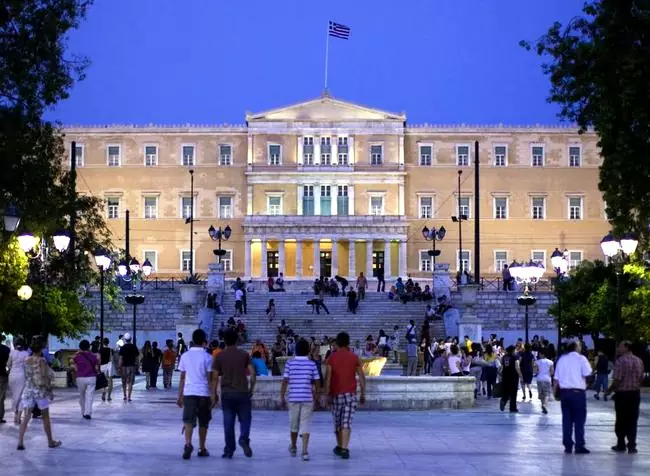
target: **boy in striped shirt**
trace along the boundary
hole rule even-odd
[[[309,426],[315,402],[315,386],[319,381],[319,374],[315,362],[309,359],[310,344],[305,339],[300,339],[296,345],[296,358],[287,361],[281,388],[281,405],[285,408],[287,401],[285,397],[288,387],[289,393],[288,399],[289,405],[290,429],[291,444],[289,448],[290,454],[295,457],[297,453],[297,438],[300,430],[302,437],[302,461],[309,461],[308,445],[309,441]]]

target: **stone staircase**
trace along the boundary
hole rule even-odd
[[[357,339],[363,343],[369,334],[376,339],[381,328],[390,336],[395,325],[399,325],[402,337],[411,318],[419,328],[423,323],[426,303],[412,302],[405,304],[389,301],[386,293],[369,292],[360,303],[356,315],[347,311],[347,298],[341,297],[324,299],[330,312],[329,316],[322,309],[320,314],[312,314],[312,306],[305,303],[314,297],[313,293],[305,292],[279,292],[275,293],[261,292],[247,293],[247,314],[243,318],[248,330],[249,342],[259,338],[268,345],[275,341],[278,326],[282,319],[300,336],[309,338],[313,336],[321,339],[325,336],[335,337],[338,332],[345,331],[350,334],[352,344]],[[221,321],[226,321],[234,313],[234,297],[232,292],[228,292],[224,297],[223,303],[225,314],[216,315],[212,328],[212,337],[216,340]],[[432,338],[442,338],[446,337],[443,321],[433,321],[431,329]],[[276,309],[276,319],[270,324],[265,312],[270,298],[275,299]],[[404,338],[400,340],[403,347]]]

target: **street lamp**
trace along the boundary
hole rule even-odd
[[[144,295],[134,294],[130,294],[125,297],[126,303],[133,305],[133,317],[132,328],[133,326],[132,332],[133,344],[136,345],[137,343],[136,333],[137,329],[137,321],[136,312],[137,306],[144,303],[145,299]]]
[[[103,343],[104,337],[104,274],[111,266],[112,262],[109,253],[103,248],[98,248],[94,254],[95,262],[100,272],[100,342]]]
[[[441,241],[443,240],[446,234],[446,230],[443,226],[438,229],[434,227],[430,229],[426,225],[422,230],[422,234],[426,241],[432,241],[432,249],[428,251],[428,255],[433,258],[432,275],[432,293],[436,299],[435,290],[435,277],[436,257],[440,255],[441,251],[436,249],[436,241],[440,240]]]
[[[543,263],[537,263],[532,260],[527,263],[519,263],[515,261],[511,264],[509,268],[511,276],[515,279],[517,283],[524,285],[524,293],[517,298],[517,304],[525,306],[525,342],[529,343],[529,318],[528,307],[536,303],[536,297],[530,294],[530,289],[529,285],[538,282],[543,275],[545,270]]]
[[[10,202],[6,207],[3,212],[3,229],[5,233],[11,233],[15,232],[18,227],[21,218],[19,213],[17,207]]]
[[[611,231],[600,242],[601,249],[610,262],[614,267],[616,275],[616,340],[617,343],[621,341],[621,307],[620,284],[620,276],[623,269],[623,265],[628,261],[630,255],[634,253],[638,245],[638,240],[634,234],[630,233],[623,234],[620,240],[617,240]]]
[[[552,253],[550,259],[551,259],[551,263],[556,273],[556,282],[560,282],[566,278],[569,265],[569,252],[565,249],[562,253],[557,246]],[[561,349],[562,335],[562,317],[561,296],[559,291],[556,286],[556,296],[558,303],[557,330],[557,351],[559,355]]]
[[[122,260],[118,266],[118,274],[127,281],[134,280],[133,289],[135,292],[135,280],[141,272],[146,278],[152,273],[153,269],[151,262],[146,258],[142,266],[140,266],[139,262],[136,258],[132,258],[127,269],[126,260]],[[126,303],[133,305],[133,310],[132,333],[133,343],[136,344],[137,322],[137,306],[144,303],[145,297],[139,294],[131,293],[125,297]]]
[[[462,277],[463,271],[464,273],[462,256],[463,251],[462,246],[462,222],[468,220],[468,216],[466,214],[462,214],[461,199],[461,182],[462,170],[458,170],[457,190],[458,208],[458,215],[452,216],[451,218],[453,223],[458,223],[459,249],[459,255],[458,257],[460,274]]]
[[[17,295],[19,299],[23,304],[23,316],[26,316],[27,312],[27,302],[32,296],[33,292],[32,288],[28,285],[22,285],[17,291]]]
[[[208,230],[210,237],[212,241],[218,241],[218,249],[213,250],[214,254],[219,257],[219,263],[221,262],[222,256],[226,255],[226,250],[222,250],[222,238],[225,242],[230,238],[232,231],[231,227],[228,224],[223,230],[220,225],[218,229],[216,229],[211,225]]]

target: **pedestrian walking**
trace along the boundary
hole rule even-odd
[[[302,449],[301,456],[303,461],[308,461],[310,457],[308,449],[310,434],[309,428],[313,411],[317,401],[317,387],[320,381],[319,373],[315,363],[309,359],[310,344],[305,339],[300,339],[296,346],[296,357],[286,362],[281,389],[281,406],[286,408],[287,402],[285,396],[288,388],[289,392],[288,403],[290,426],[290,443],[289,452],[294,458],[297,454],[297,439],[300,432],[302,439]]]
[[[523,352],[520,352],[519,359],[521,378],[521,387],[523,395],[522,401],[526,402],[526,390],[528,390],[528,396],[532,403],[532,392],[531,387],[534,371],[534,364],[535,358],[532,351],[532,347],[530,343],[525,343]]]
[[[205,332],[201,329],[196,329],[192,335],[193,347],[181,357],[179,364],[180,379],[177,405],[183,409],[183,418],[185,442],[182,459],[190,459],[193,451],[192,438],[198,420],[199,432],[199,450],[196,456],[207,457],[209,453],[206,447],[207,432],[212,415],[212,409],[216,404],[216,395],[211,390],[211,383],[212,377],[211,373],[212,359],[206,349],[208,342]]]
[[[377,288],[377,292],[385,292],[385,271],[383,266],[381,266],[376,268]]]
[[[149,369],[149,382],[150,388],[157,389],[157,380],[162,359],[162,353],[158,346],[158,341],[153,341],[151,346],[151,350],[152,356]]]
[[[600,392],[604,392],[604,401],[607,401],[608,395],[607,393],[608,389],[608,380],[610,369],[610,361],[606,354],[601,350],[599,350],[597,356],[595,363],[595,371],[596,371],[594,388],[595,392],[594,397],[596,400],[600,400]]]
[[[518,413],[517,402],[517,395],[519,382],[522,378],[521,373],[519,359],[514,346],[510,346],[506,348],[506,353],[502,358],[502,396],[500,402],[500,410],[504,411],[506,405],[509,401],[509,411],[512,413]]]
[[[325,389],[328,395],[328,403],[332,410],[337,444],[333,453],[343,459],[349,459],[350,455],[349,446],[352,422],[358,403],[365,404],[365,378],[361,361],[358,356],[349,350],[350,338],[347,332],[340,332],[336,338],[337,349],[326,362],[326,378]],[[357,400],[357,375],[359,380],[360,394]]]
[[[11,351],[9,347],[4,344],[5,338],[4,334],[0,334],[0,424],[6,423],[5,417],[5,401],[8,385],[8,378],[7,365]]]
[[[174,350],[174,345],[172,339],[168,339],[166,342],[166,348],[163,354],[162,362],[163,376],[163,384],[165,389],[170,389],[172,385],[172,378],[175,364],[177,356]]]
[[[538,397],[541,403],[542,411],[544,414],[548,414],[547,405],[551,393],[553,370],[553,362],[545,356],[546,350],[541,348],[538,352],[538,357],[535,363]]]
[[[91,418],[96,382],[96,378],[100,368],[99,361],[94,353],[90,352],[91,347],[89,341],[84,339],[79,344],[79,350],[73,359],[76,377],[76,383],[79,394],[79,402],[83,418],[90,420]]]
[[[114,351],[109,345],[110,342],[108,338],[104,338],[100,352],[100,368],[107,378],[107,387],[102,389],[102,401],[112,401],[113,377],[114,372],[113,357]]]
[[[14,348],[12,349],[7,363],[8,373],[8,383],[12,398],[12,409],[14,412],[14,425],[20,425],[21,421],[21,397],[26,381],[24,366],[25,360],[29,357],[29,353],[27,349],[23,338],[15,338],[13,344]]]
[[[617,438],[617,444],[611,448],[615,452],[623,452],[627,448],[628,453],[637,454],[636,440],[640,405],[640,390],[644,375],[644,366],[643,361],[632,353],[631,344],[628,340],[618,345],[619,356],[615,364],[612,384],[605,395],[614,392],[615,410],[616,416],[615,431]]]
[[[52,430],[49,407],[53,397],[50,375],[50,368],[42,352],[44,348],[44,346],[40,338],[35,338],[30,347],[31,355],[24,360],[25,384],[20,398],[21,402],[20,404],[23,411],[23,416],[20,428],[17,450],[25,450],[24,439],[28,424],[35,408],[40,409],[43,422],[43,426],[48,442],[48,448],[56,448],[62,445],[61,441],[54,440],[52,436]]]
[[[136,369],[137,371],[140,353],[136,345],[131,342],[131,336],[129,333],[125,333],[123,337],[125,344],[120,348],[119,371],[122,378],[124,401],[131,402],[132,392],[135,379]]]
[[[357,288],[358,298],[361,300],[365,300],[365,296],[366,290],[368,287],[368,281],[363,272],[361,272],[357,280],[356,286]]]
[[[407,347],[406,351],[407,357],[407,369],[406,376],[415,376],[417,371],[418,355],[418,350],[416,342],[414,340],[408,342],[406,347]]]
[[[252,457],[253,453],[250,444],[250,434],[252,419],[252,406],[251,399],[256,385],[256,374],[249,354],[245,351],[237,348],[237,333],[229,329],[223,334],[226,347],[218,356],[213,359],[213,395],[217,396],[217,389],[220,389],[225,441],[225,446],[222,458],[232,458],[236,449],[235,430],[235,420],[239,419],[240,429],[239,443],[246,457]],[[250,375],[250,382],[249,382],[246,374]]]
[[[587,359],[580,353],[581,349],[580,344],[574,341],[567,348],[567,353],[560,357],[556,365],[554,384],[560,399],[562,412],[563,444],[567,454],[571,454],[575,446],[575,454],[587,454],[591,452],[585,446],[584,428],[587,414],[586,399],[586,378],[592,374],[592,369]],[[575,444],[572,438],[575,432]]]
[[[183,353],[187,351],[188,347],[184,340],[182,332],[178,332],[177,337],[176,347],[176,351],[178,362],[178,364]]]

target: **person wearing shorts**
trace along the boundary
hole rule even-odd
[[[131,401],[133,386],[135,379],[135,375],[138,364],[139,355],[139,351],[136,345],[131,342],[131,336],[129,333],[125,333],[123,337],[125,344],[120,349],[119,369],[122,379],[124,397],[124,401]]]
[[[340,332],[336,339],[337,350],[333,352],[326,363],[326,383],[325,387],[328,393],[329,403],[332,409],[337,445],[334,449],[334,454],[348,460],[350,454],[348,447],[350,439],[352,422],[357,406],[357,375],[359,380],[360,395],[358,403],[365,404],[365,378],[361,362],[358,356],[349,350],[350,336],[345,332]]]
[[[189,460],[193,451],[192,440],[193,431],[198,421],[199,431],[199,446],[198,457],[205,457],[210,456],[206,446],[206,441],[208,428],[211,417],[211,411],[217,402],[214,395],[211,399],[212,359],[206,348],[208,343],[205,331],[198,329],[192,333],[193,346],[182,355],[179,364],[180,378],[177,405],[183,409],[182,419],[184,426],[185,443],[182,457]]]
[[[281,406],[286,407],[285,395],[288,387],[289,391],[289,405],[290,435],[291,443],[289,449],[291,456],[295,457],[297,453],[297,443],[298,433],[302,434],[302,461],[309,461],[308,447],[310,434],[309,427],[316,398],[316,387],[320,380],[319,373],[314,361],[310,360],[308,356],[310,349],[310,343],[301,338],[296,345],[296,357],[286,362],[281,389]]]

